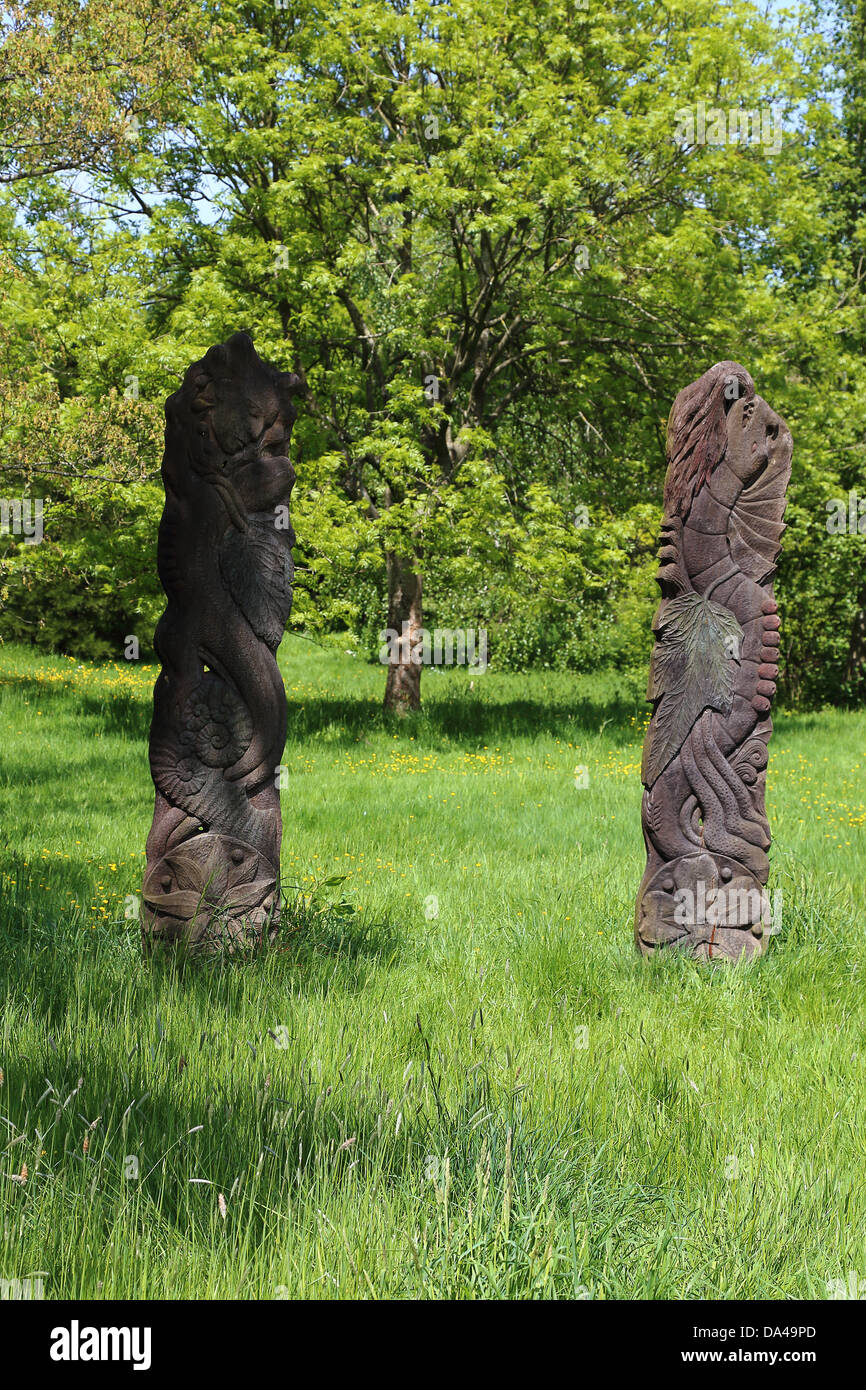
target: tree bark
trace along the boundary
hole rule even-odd
[[[402,556],[390,551],[387,556],[388,602],[388,628],[397,634],[397,641],[391,644],[384,700],[384,708],[402,715],[421,707],[421,647],[423,620],[422,597],[422,579],[417,557]]]

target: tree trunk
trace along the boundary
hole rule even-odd
[[[384,708],[401,714],[420,708],[421,664],[421,652],[423,619],[422,600],[422,581],[417,557],[408,557],[389,552],[387,558],[388,596],[388,626],[391,639],[384,703]]]

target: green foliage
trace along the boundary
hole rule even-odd
[[[32,400],[57,394],[69,452],[87,473],[88,430],[136,378],[141,411],[154,421],[179,372],[212,343],[246,326],[263,356],[302,373],[308,386],[295,432],[298,583],[293,625],[373,655],[386,618],[386,555],[410,555],[423,577],[427,626],[487,627],[493,661],[517,668],[644,664],[650,641],[654,529],[660,514],[665,416],[678,389],[720,358],[740,358],[795,433],[788,534],[777,586],[785,624],[783,691],[800,704],[862,701],[866,688],[862,539],[826,535],[826,502],[866,486],[863,249],[862,0],[791,13],[695,0],[661,9],[630,0],[607,12],[558,0],[402,4],[401,0],[337,0],[324,11],[308,1],[232,0],[185,13],[134,0],[122,21],[100,0],[91,0],[80,31],[66,1],[14,7],[4,16],[5,132],[0,138],[0,229],[10,293],[0,315],[2,446],[32,468],[41,444],[28,420]],[[106,651],[153,615],[151,491],[86,502],[74,480],[68,493],[52,493],[55,533],[66,563],[6,556],[4,630],[73,651]],[[719,145],[677,138],[683,114],[701,102],[728,111],[773,111],[784,127],[779,147],[730,139]],[[132,411],[117,414],[110,477],[137,455],[141,479],[155,477],[160,445]],[[59,620],[37,625],[22,573],[51,584]],[[25,110],[9,100],[35,62],[43,75],[37,100]],[[178,61],[168,66],[153,33],[172,36]],[[107,582],[116,572],[120,590],[113,614]],[[73,507],[85,522],[74,539]]]
[[[37,500],[41,505],[42,541],[34,544],[15,532],[0,536],[0,605],[3,617],[2,639],[28,640],[37,646],[90,659],[122,658],[127,637],[136,636],[142,653],[151,649],[152,633],[163,602],[155,564],[156,529],[162,506],[162,491],[157,482],[142,480],[141,456],[154,458],[161,430],[156,408],[143,401],[125,401],[113,394],[96,405],[82,398],[27,400],[25,417],[16,425],[7,417],[8,462],[3,478],[4,495],[29,499],[32,518]]]

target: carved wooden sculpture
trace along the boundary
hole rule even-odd
[[[663,595],[653,623],[656,638],[647,693],[654,707],[644,747],[642,820],[648,860],[638,896],[635,925],[636,943],[644,955],[665,944],[683,946],[699,958],[735,960],[766,949],[769,828],[764,803],[771,701],[778,673],[779,619],[771,582],[779,552],[793,444],[787,425],[756,393],[751,376],[737,363],[722,361],[677,396],[668,422],[666,479],[658,582]]]
[[[187,370],[181,388],[167,400],[163,476],[166,500],[158,538],[158,570],[169,602],[156,630],[155,645],[162,669],[155,686],[149,760],[156,790],[154,819],[148,840],[142,930],[146,946],[154,939],[179,940],[200,951],[258,942],[278,926],[281,823],[277,776],[286,736],[286,699],[275,656],[291,608],[292,542],[288,506],[294,475],[287,453],[299,378],[278,372],[261,361],[246,333],[237,333]]]

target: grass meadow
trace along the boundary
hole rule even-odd
[[[42,1278],[46,1298],[166,1299],[397,1298],[826,1299],[830,1280],[866,1277],[866,1175],[863,1104],[866,952],[866,712],[777,713],[767,801],[774,834],[770,891],[781,890],[780,928],[764,961],[738,968],[698,966],[673,954],[642,962],[632,947],[632,908],[643,865],[638,761],[646,714],[640,691],[627,677],[445,672],[424,674],[425,713],[398,724],[382,715],[383,672],[350,655],[287,636],[279,653],[291,710],[285,761],[283,883],[291,904],[279,943],[251,962],[176,968],[141,958],[135,908],[153,804],[146,752],[153,667],[88,665],[0,646],[1,1277]]]

